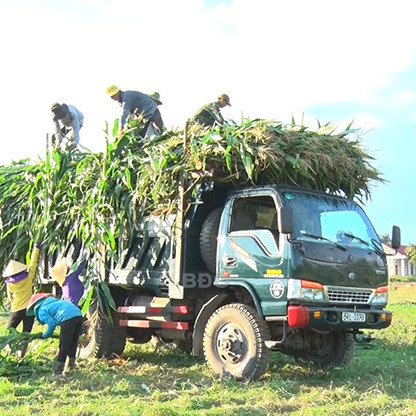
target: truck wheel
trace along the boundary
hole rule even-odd
[[[325,334],[314,332],[310,332],[311,340],[311,348],[307,351],[305,351],[298,355],[297,358],[307,360],[320,367],[345,366],[352,360],[354,353],[354,345],[355,343],[353,334],[345,331],[335,331]]]
[[[209,214],[203,223],[201,230],[200,237],[200,244],[201,256],[206,265],[208,269],[211,273],[215,273],[216,267],[217,236],[218,234],[220,219],[223,209],[222,207],[214,210]]]
[[[117,311],[112,311],[112,326],[110,323],[111,331],[111,344],[110,356],[115,356],[113,355],[119,356],[123,353],[125,348],[127,335],[127,328],[119,326],[119,315]]]
[[[118,325],[118,313],[114,311],[112,315],[113,321],[112,323],[97,310],[97,304],[95,299],[91,305],[84,319],[83,330],[80,339],[81,349],[80,347],[79,355],[81,358],[92,357],[100,358],[104,357],[108,358],[117,355],[121,355],[124,350],[126,339],[126,329]]]
[[[256,310],[252,307],[242,304],[228,304],[216,310],[209,320],[205,328],[203,342],[203,346],[205,358],[214,373],[222,375],[230,375],[240,380],[249,379],[256,380],[262,375],[268,366],[270,355],[270,350],[266,347],[265,342],[270,339],[269,331],[265,323],[258,315]]]

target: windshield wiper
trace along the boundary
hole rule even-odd
[[[373,247],[375,252],[380,255],[385,255],[383,248],[383,246],[376,240],[372,238],[371,241]]]
[[[355,235],[351,233],[344,233],[345,236],[351,238],[351,239],[355,239],[357,240],[368,247],[370,247],[370,243]],[[377,241],[373,239],[371,239],[371,243],[372,247],[374,250],[378,255],[382,255],[383,253],[382,249],[381,247],[377,245]]]
[[[347,251],[347,249],[339,244],[325,237],[318,235],[306,233],[302,233],[302,235],[308,237],[320,240],[326,241],[330,243],[339,249],[343,251]]]
[[[349,232],[345,233],[344,232],[344,236],[348,237],[349,238],[358,240],[359,242],[367,246],[368,247],[369,247],[369,243],[363,239],[351,233],[347,233]]]

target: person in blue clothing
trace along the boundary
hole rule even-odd
[[[122,114],[120,119],[119,128],[117,135],[120,136],[123,130],[127,125],[128,117],[133,114],[142,115],[146,122],[145,126],[139,134],[144,138],[148,129],[152,125],[159,134],[163,131],[163,122],[161,114],[154,100],[149,95],[136,91],[123,91],[115,85],[111,85],[106,90],[107,94],[114,100],[118,102],[122,108]]]
[[[40,334],[40,339],[45,339],[51,337],[57,325],[61,327],[60,334],[59,350],[57,356],[52,365],[54,375],[59,376],[64,375],[75,368],[77,346],[82,329],[83,320],[81,311],[77,306],[70,302],[65,300],[58,300],[49,293],[35,293],[31,298],[27,307],[27,315],[34,316],[41,325],[47,324],[47,328],[45,332]],[[67,368],[64,367],[68,358]]]

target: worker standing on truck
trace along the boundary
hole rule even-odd
[[[53,121],[55,126],[55,132],[52,138],[52,144],[69,150],[74,150],[79,143],[80,139],[79,132],[83,125],[84,120],[84,116],[78,109],[71,105],[54,103],[51,108]]]
[[[158,92],[154,92],[148,96],[151,98],[152,98],[152,99],[155,103],[158,106],[163,104],[160,100],[160,94]]]
[[[224,124],[224,119],[221,113],[220,108],[224,108],[226,106],[231,106],[229,96],[226,94],[220,94],[216,102],[209,103],[200,108],[190,121],[193,123],[198,123],[204,126],[213,126],[217,124],[221,125]]]
[[[65,300],[58,300],[49,293],[35,293],[30,299],[26,312],[28,316],[34,316],[42,325],[47,324],[47,330],[43,333],[39,334],[39,338],[44,339],[51,337],[57,325],[61,327],[60,334],[59,351],[56,359],[53,363],[53,375],[58,376],[64,375],[75,368],[77,347],[82,328],[83,320],[81,310],[76,306],[70,302]],[[64,367],[68,358],[67,368]]]
[[[58,282],[62,289],[62,299],[70,302],[77,306],[84,292],[84,286],[79,277],[85,266],[86,260],[81,261],[76,270],[70,273],[70,269],[67,262],[67,260],[65,257],[60,260],[51,268],[50,273],[54,279]]]
[[[118,101],[122,109],[122,114],[119,123],[118,135],[121,135],[122,130],[126,127],[129,115],[142,115],[146,122],[144,129],[139,134],[144,137],[151,124],[159,134],[163,129],[163,123],[160,111],[158,109],[156,104],[149,95],[136,91],[123,91],[115,85],[112,85],[107,88],[107,93],[113,100]]]
[[[20,323],[23,322],[23,332],[31,332],[34,322],[34,318],[26,315],[26,308],[33,292],[33,282],[36,272],[41,244],[42,243],[37,242],[32,253],[29,267],[24,264],[14,260],[11,260],[3,273],[3,277],[6,277],[7,294],[11,307],[11,311],[7,325],[7,329],[13,328],[17,328]],[[26,354],[27,345],[20,351],[20,356],[22,357]]]

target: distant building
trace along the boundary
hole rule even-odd
[[[389,276],[395,275],[400,276],[416,275],[416,269],[415,265],[411,264],[405,250],[406,250],[407,246],[400,246],[395,255],[395,250],[392,248],[390,243],[384,244],[383,242],[383,248],[386,254],[393,254],[388,256],[387,255],[388,270]]]

